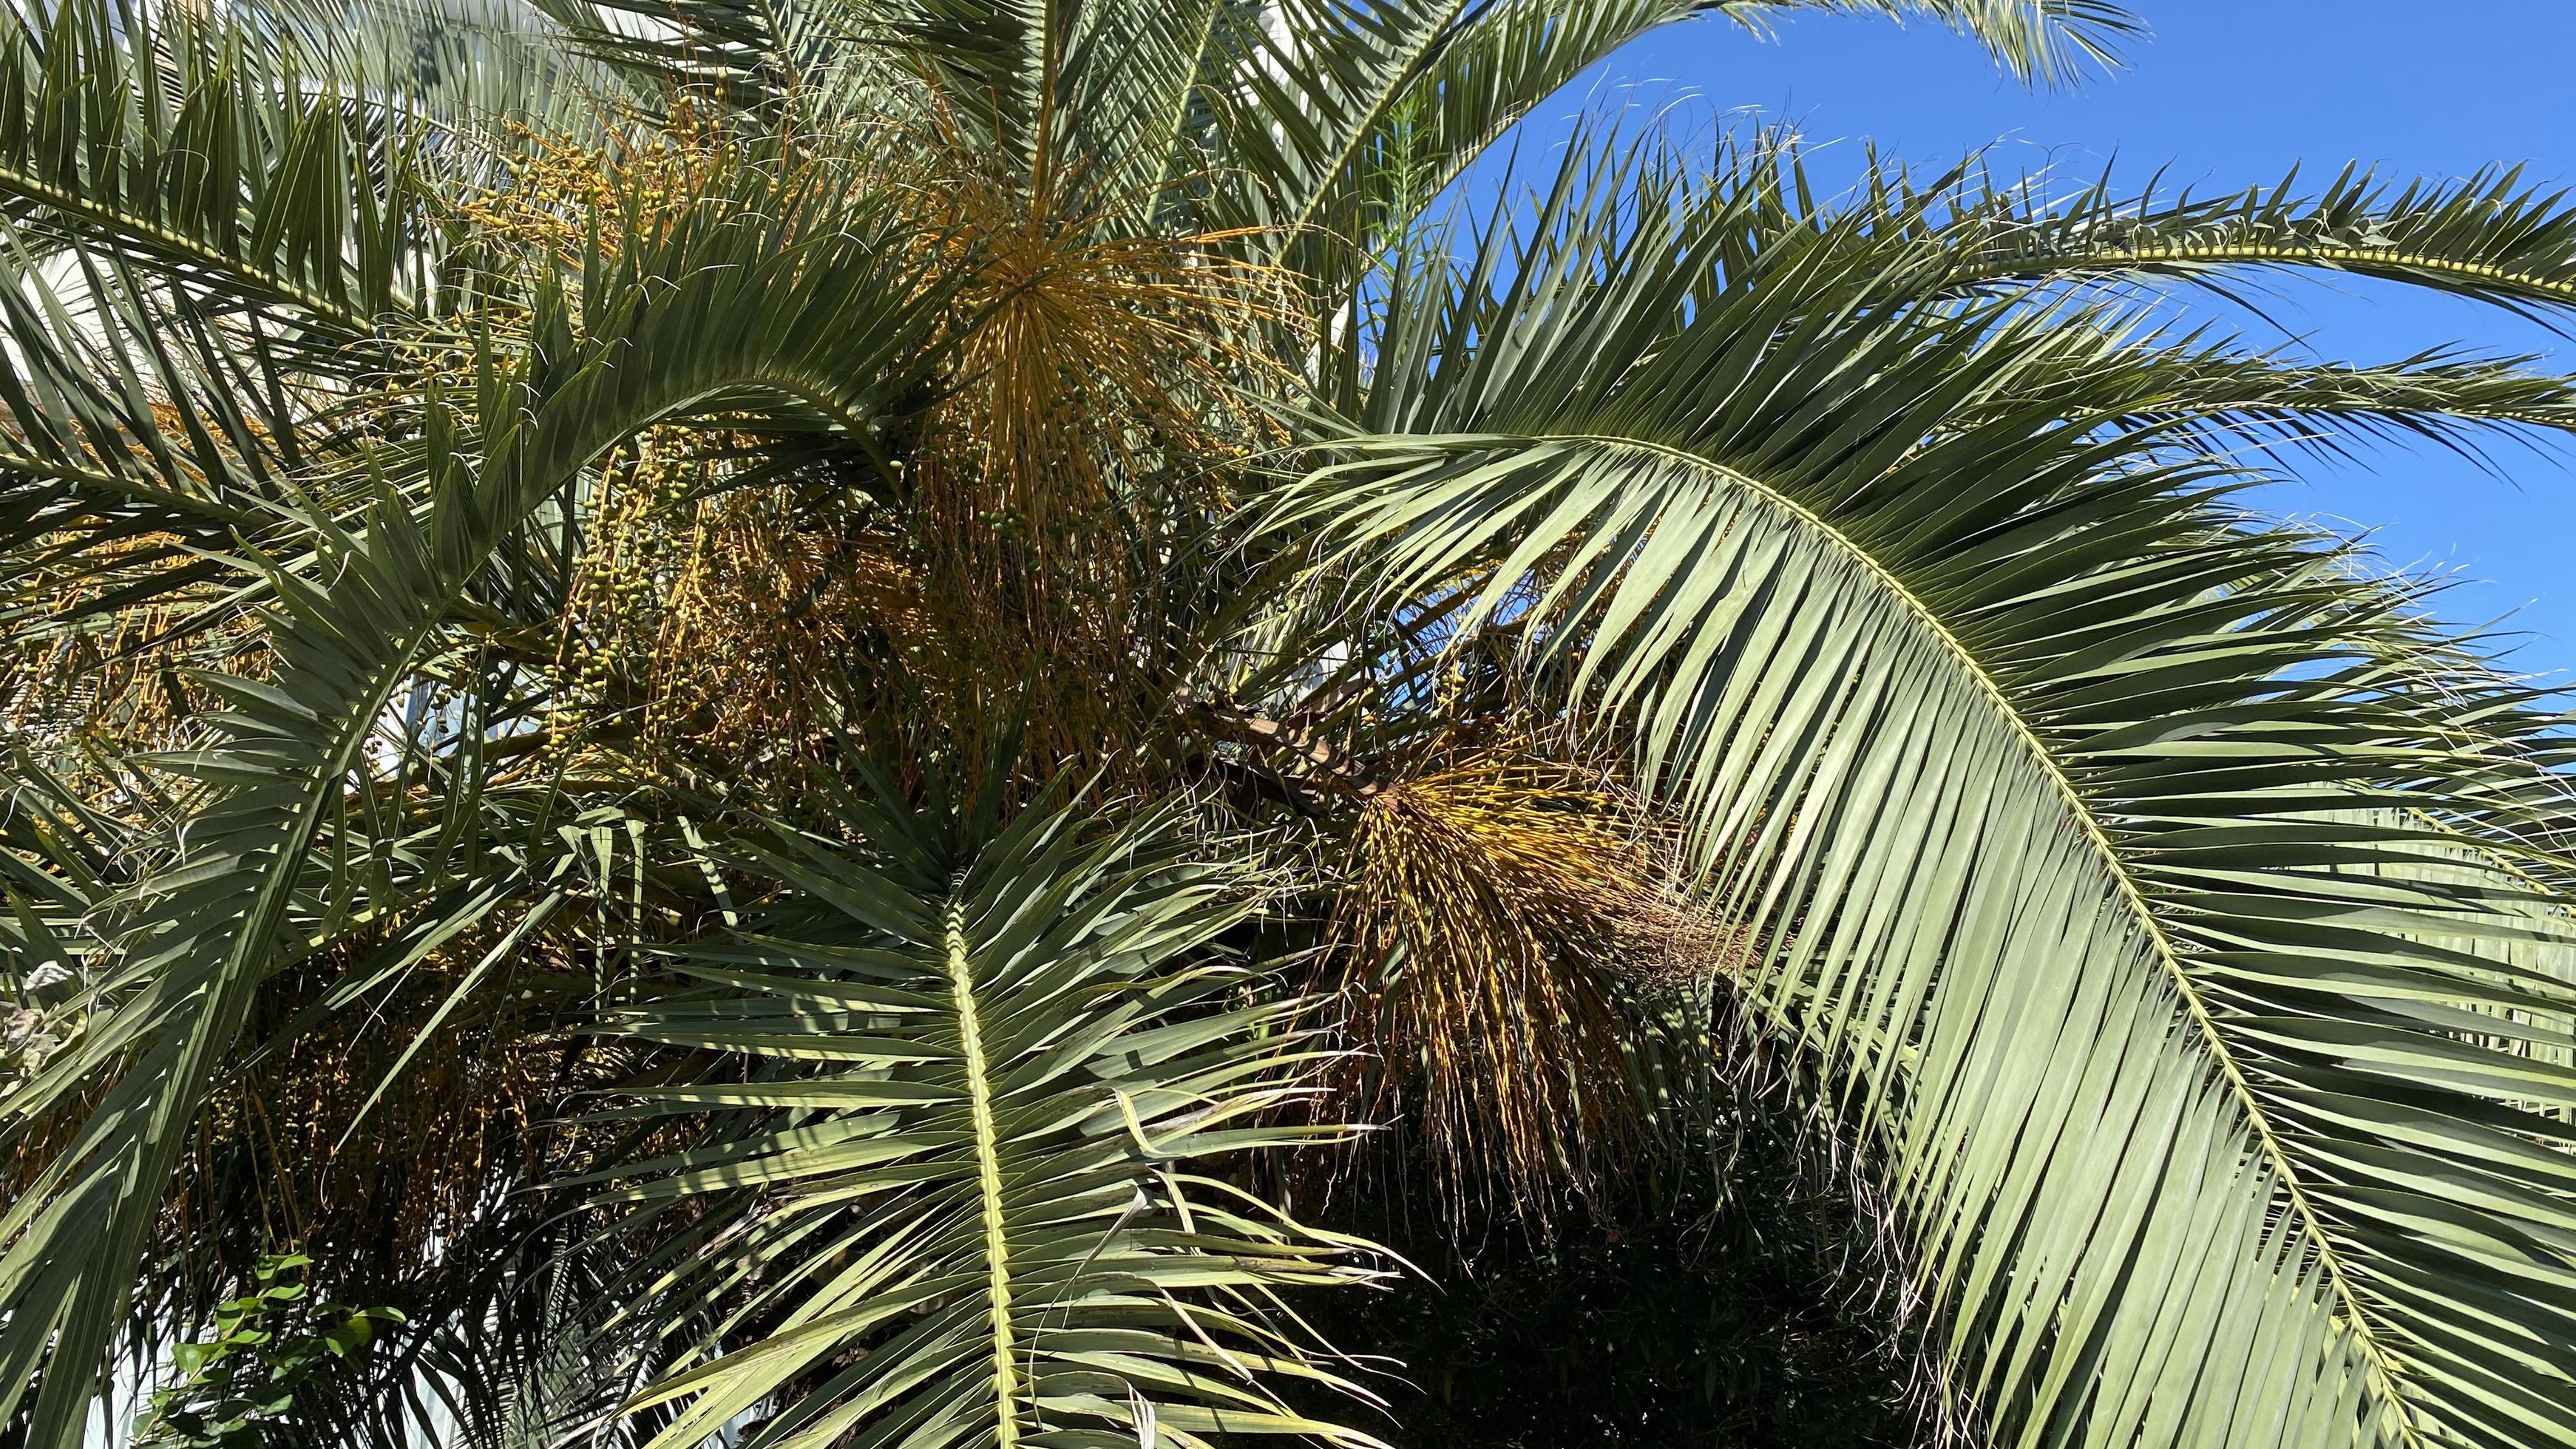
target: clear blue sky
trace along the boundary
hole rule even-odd
[[[2131,51],[2128,69],[2070,90],[2032,93],[1999,74],[1981,51],[1932,24],[1822,15],[1787,18],[1767,44],[1719,20],[1691,21],[1639,40],[1558,102],[1572,110],[1600,79],[1637,84],[1641,102],[1686,90],[1706,111],[1794,122],[1812,142],[1871,137],[1889,155],[1919,164],[1949,163],[1975,147],[1996,145],[1997,168],[2089,176],[2110,163],[2141,183],[2160,165],[2171,183],[2214,189],[2278,180],[2295,163],[2322,182],[2353,159],[2407,174],[2460,175],[2496,161],[2525,163],[2535,179],[2576,183],[2576,4],[2537,0],[2127,0],[2154,33]],[[2502,479],[2430,444],[2369,447],[2358,465],[2299,464],[2302,480],[2263,493],[2265,505],[2372,533],[2386,560],[2459,578],[2442,610],[2457,623],[2491,623],[2523,637],[2512,662],[2564,686],[2576,680],[2576,453],[2497,448]],[[2576,343],[2489,309],[2351,279],[2279,287],[2266,310],[2325,359],[2384,363],[2445,342],[2512,354],[2545,353],[2552,368],[2576,369]],[[1817,169],[1828,178],[1857,174],[1860,146],[1832,146]]]

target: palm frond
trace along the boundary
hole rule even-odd
[[[0,11],[0,730],[0,1407],[13,1440],[63,1449],[277,1246],[409,1320],[261,1432],[296,1449],[479,1445],[1212,1444],[1259,1432],[1366,1447],[1334,1405],[1359,1375],[1302,1326],[1297,1294],[1367,1281],[1367,1253],[1263,1196],[1265,1152],[1329,1142],[1372,1080],[1501,1197],[1685,1164],[1727,1111],[1713,1029],[1745,1022],[1873,1171],[1962,1417],[2017,1443],[2437,1444],[2576,1441],[2576,753],[2554,703],[2427,619],[2437,596],[2335,539],[2240,511],[2233,491],[2376,437],[2552,446],[2576,412],[2538,361],[2447,352],[2347,368],[2176,320],[2193,284],[2231,294],[2284,268],[2338,268],[2571,316],[2569,207],[2507,173],[2410,188],[2360,174],[2209,199],[1874,169],[1854,196],[1820,205],[1790,146],[1765,138],[1704,161],[1584,129],[1552,190],[1441,234],[1427,216],[1520,117],[1645,28],[1697,14],[1759,27],[1792,6],[1558,0],[265,0],[230,8],[33,1]],[[1961,29],[2038,83],[2111,62],[2134,23],[2098,0],[1818,0]],[[1335,970],[1389,1059],[1355,1071],[1298,987]],[[1316,460],[1254,520],[1284,446]],[[992,778],[962,812],[940,782],[982,765]]]
[[[2576,1259],[2569,982],[2439,945],[2470,937],[2562,949],[2576,916],[2528,875],[2355,881],[2348,868],[2486,844],[2512,857],[2543,824],[2515,795],[2535,767],[2480,718],[2529,703],[2470,677],[2427,691],[2423,633],[2406,601],[2357,576],[2329,542],[2261,526],[2223,505],[2229,467],[2125,418],[2135,376],[2093,315],[2010,295],[1929,307],[1902,250],[1838,244],[1831,222],[1729,267],[1730,210],[1658,198],[1604,218],[1567,184],[1525,248],[1386,346],[1360,415],[1372,426],[1291,496],[1288,517],[1327,520],[1370,599],[1414,599],[1470,579],[1486,617],[1510,600],[1533,661],[1561,666],[1571,702],[1632,738],[1646,776],[1692,823],[1715,903],[1769,943],[1755,999],[1810,1060],[1820,1099],[1863,1122],[1968,1385],[2015,1442],[2514,1443],[2570,1435]],[[2413,824],[2355,825],[2336,812],[2411,801]]]
[[[1981,43],[2006,70],[2025,83],[2061,84],[2080,79],[2087,71],[2116,69],[2125,62],[2124,47],[2142,37],[2145,27],[2130,10],[2098,0],[1892,0],[1826,0],[1819,8],[1900,18],[1921,14]],[[1764,0],[1726,7],[1732,17],[1758,28],[1772,15],[1801,6],[1780,5]]]
[[[236,29],[188,19],[188,11],[113,11],[98,0],[0,13],[0,208],[31,238],[59,237],[167,268],[207,309],[268,308],[334,342],[371,336],[387,314],[419,306],[426,297],[425,187],[413,164],[420,138],[399,113],[382,111],[275,60]]]
[[[195,683],[225,701],[219,743],[164,762],[214,792],[180,821],[159,868],[106,906],[105,934],[116,943],[93,1030],[7,1103],[18,1122],[109,1070],[114,1078],[77,1138],[0,1222],[0,1293],[11,1313],[0,1333],[0,1398],[13,1402],[48,1362],[30,1423],[34,1443],[77,1440],[97,1358],[124,1312],[129,1285],[181,1143],[305,904],[317,898],[326,920],[349,917],[345,791],[397,690],[441,650],[451,613],[501,540],[619,439],[663,417],[762,388],[826,408],[855,431],[881,425],[891,401],[912,389],[937,293],[906,283],[908,251],[878,220],[840,204],[812,205],[753,176],[729,205],[718,197],[586,272],[578,341],[560,300],[540,311],[530,352],[480,356],[470,421],[444,397],[426,401],[413,495],[384,482],[358,519],[306,518],[313,549],[305,571],[270,564],[267,645],[276,662],[264,679],[202,675]]]
[[[1173,838],[1168,815],[1096,832],[1063,806],[1045,806],[979,842],[971,824],[870,810],[867,853],[823,839],[790,840],[747,863],[784,887],[760,917],[677,958],[707,989],[641,1005],[610,1024],[641,1039],[725,1054],[740,1070],[646,1094],[645,1113],[731,1112],[738,1123],[679,1156],[620,1168],[624,1199],[651,1209],[712,1196],[721,1227],[668,1284],[686,1305],[707,1303],[706,1281],[759,1283],[728,1315],[729,1340],[633,1403],[674,1406],[652,1443],[681,1449],[748,1415],[750,1444],[1206,1444],[1234,1434],[1294,1433],[1361,1447],[1377,1441],[1296,1412],[1268,1385],[1285,1377],[1353,1388],[1298,1332],[1280,1291],[1365,1278],[1351,1242],[1312,1232],[1218,1174],[1237,1155],[1322,1140],[1334,1130],[1277,1125],[1278,1110],[1306,1093],[1309,1058],[1288,1037],[1296,1000],[1246,994],[1254,980],[1216,948],[1258,901],[1239,869],[1197,865]],[[807,1268],[780,1273],[778,1253],[790,1242]]]
[[[2060,80],[2085,64],[2116,64],[2120,42],[2138,28],[2124,10],[2089,0],[1976,0],[1914,4],[1901,0],[1820,0],[1815,4],[1728,3],[1724,0],[1587,0],[1579,4],[1445,1],[1437,4],[1353,7],[1332,3],[1294,3],[1257,22],[1233,17],[1215,33],[1223,55],[1237,56],[1208,85],[1217,161],[1255,185],[1228,216],[1267,225],[1321,281],[1325,301],[1338,301],[1357,263],[1402,230],[1517,120],[1618,47],[1650,30],[1698,15],[1721,15],[1761,31],[1775,14],[1809,8],[1932,17],[1980,41],[2022,79]]]
[[[2130,421],[2138,425],[2183,427],[2197,446],[2215,457],[2246,447],[2349,456],[2357,444],[2373,441],[2429,441],[2494,467],[2490,447],[2502,432],[2518,433],[2538,448],[2552,445],[2547,436],[2576,429],[2576,396],[2565,377],[2537,369],[2533,358],[2489,357],[2438,349],[2383,366],[2324,365],[2224,344],[2201,347],[2150,332],[2122,355],[2125,370],[2141,390]]]
[[[501,35],[528,33],[552,36],[580,60],[620,81],[624,98],[641,102],[651,112],[665,111],[676,96],[695,95],[739,111],[790,115],[808,100],[799,94],[833,74],[835,49],[845,51],[872,26],[873,7],[834,0],[685,0],[661,5],[649,0],[527,0],[527,9],[543,19],[504,15],[493,29]]]
[[[2044,178],[2006,186],[1975,177],[1899,201],[1895,212],[1933,220],[1925,235],[1937,237],[1958,259],[1953,285],[2021,285],[2038,279],[2099,280],[2170,278],[2226,289],[2234,278],[2270,271],[2343,272],[2459,293],[2523,312],[2553,325],[2576,300],[2576,207],[2563,189],[2526,181],[2516,168],[2493,169],[2455,180],[2395,179],[2355,166],[2310,191],[2295,172],[2275,184],[2216,195],[2165,195],[2152,185],[2137,193],[2114,188],[2109,176],[2070,193],[2058,191]]]

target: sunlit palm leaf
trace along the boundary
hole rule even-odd
[[[336,342],[370,335],[388,314],[420,304],[427,289],[422,182],[412,169],[418,128],[269,56],[234,31],[169,11],[165,30],[153,16],[76,0],[66,4],[0,14],[0,205],[30,236],[58,235],[100,249],[135,253],[172,270],[213,313],[260,307],[280,315],[288,339],[309,328]]]
[[[1731,3],[1727,0],[1526,0],[1443,8],[1415,51],[1387,47],[1366,70],[1328,50],[1311,57],[1280,54],[1268,64],[1250,66],[1242,84],[1257,122],[1232,127],[1233,144],[1286,205],[1281,241],[1295,245],[1302,270],[1334,283],[1318,290],[1337,301],[1361,258],[1416,221],[1419,213],[1524,114],[1632,39],[1652,29],[1698,16],[1720,17],[1762,32],[1780,15],[1809,8],[1932,18],[1982,42],[2005,67],[2024,80],[2070,81],[2086,66],[2113,66],[2138,24],[2116,5],[2023,0],[1911,3],[1906,0],[1821,0],[1817,3]],[[1403,34],[1400,20],[1372,8],[1364,25],[1343,22],[1354,35]],[[1281,86],[1311,86],[1332,83],[1323,95],[1280,93]],[[1285,126],[1271,119],[1283,109],[1313,120]]]
[[[167,762],[218,792],[179,826],[168,865],[104,908],[121,956],[109,970],[105,1020],[6,1108],[21,1117],[134,1053],[78,1143],[0,1223],[0,1293],[12,1310],[0,1337],[0,1393],[13,1400],[52,1354],[31,1424],[35,1443],[77,1441],[94,1362],[123,1313],[129,1283],[179,1147],[263,980],[289,942],[287,925],[345,809],[344,792],[396,689],[438,649],[451,609],[502,538],[609,446],[659,418],[759,387],[824,407],[856,429],[874,424],[920,358],[923,310],[936,296],[904,282],[903,249],[873,218],[833,204],[812,205],[753,178],[743,195],[684,214],[650,245],[635,237],[615,265],[596,257],[580,310],[587,332],[576,343],[560,310],[539,319],[535,356],[484,358],[471,433],[443,398],[425,405],[420,500],[387,488],[354,527],[312,517],[315,552],[306,572],[270,568],[269,646],[278,664],[266,680],[201,678],[228,705],[222,744]]]
[[[1212,949],[1257,903],[1241,871],[1195,864],[1175,848],[1167,818],[1104,834],[1049,806],[980,843],[933,819],[902,821],[873,861],[822,841],[791,842],[748,863],[791,888],[763,918],[681,960],[711,991],[637,1007],[613,1025],[645,1039],[741,1056],[748,1072],[649,1094],[655,1111],[733,1111],[743,1125],[680,1157],[630,1168],[632,1199],[651,1204],[715,1193],[731,1225],[673,1285],[682,1294],[758,1269],[766,1284],[745,1314],[766,1328],[638,1400],[681,1405],[653,1442],[679,1449],[750,1413],[752,1445],[1001,1444],[1204,1445],[1235,1434],[1306,1433],[1340,1445],[1376,1442],[1291,1410],[1269,1386],[1282,1376],[1342,1384],[1272,1303],[1278,1289],[1364,1278],[1345,1241],[1312,1233],[1219,1175],[1219,1159],[1330,1138],[1331,1130],[1278,1126],[1280,1109],[1305,1094],[1291,998],[1251,991],[1256,981]],[[776,1271],[786,1243],[806,1270]]]
[[[2443,948],[2445,938],[2566,946],[2576,917],[2531,880],[2491,870],[2356,883],[2345,870],[2543,828],[2508,800],[2537,767],[2477,720],[2519,698],[2469,678],[2428,696],[2420,637],[2400,600],[2355,577],[2317,541],[2251,527],[2204,487],[2226,468],[2124,419],[2157,367],[2094,315],[1996,300],[1932,308],[1919,254],[1806,228],[1758,255],[1722,255],[1734,215],[1647,192],[1635,226],[1590,219],[1568,186],[1529,249],[1385,346],[1359,415],[1378,428],[1296,493],[1291,513],[1333,520],[1376,598],[1419,596],[1462,575],[1483,578],[1488,610],[1535,583],[1527,636],[1590,713],[1632,731],[1644,765],[1694,823],[1714,894],[1772,941],[1773,966],[1745,985],[1814,1060],[1823,1101],[1865,1124],[1967,1382],[2015,1442],[2513,1443],[2576,1436],[2576,1194],[2564,1110],[2576,1101],[2569,981]],[[2333,811],[2413,799],[2412,824],[2357,824]]]
[[[415,1275],[424,1316],[292,1438],[391,1442],[455,1415],[469,1438],[1196,1444],[1255,1430],[1358,1443],[1287,1382],[1337,1376],[1270,1290],[1351,1282],[1347,1247],[1236,1191],[1234,1152],[1288,1142],[1266,1116],[1302,1089],[1277,954],[1331,915],[1304,895],[1246,921],[1252,840],[1198,834],[1119,795],[1026,815],[1005,831],[781,791],[811,834],[778,839],[715,749],[649,767],[612,747],[639,704],[593,679],[574,581],[624,544],[593,510],[639,428],[710,450],[725,488],[778,488],[788,537],[887,565],[888,590],[760,601],[775,625],[834,610],[820,671],[920,642],[908,557],[927,460],[979,429],[975,299],[1038,308],[1099,237],[1227,263],[1351,321],[1252,358],[1286,303],[1177,309],[1156,342],[1221,330],[1268,410],[1332,452],[1254,549],[1171,547],[1115,647],[1160,689],[1137,788],[1316,846],[1383,790],[1387,749],[1455,724],[1448,656],[1627,747],[1662,804],[1688,820],[1707,899],[1769,945],[1730,991],[1805,1062],[1815,1102],[1873,1150],[1958,1377],[2000,1437],[2035,1442],[2522,1442],[2576,1438],[2576,1099],[2566,744],[2541,706],[2327,541],[2231,509],[2246,462],[2399,434],[2471,451],[2576,422],[2566,379],[2458,353],[2341,369],[2163,325],[2145,283],[2322,265],[2563,314],[2576,229],[2565,204],[2508,176],[2397,190],[2362,177],[2207,201],[1880,176],[1828,208],[1776,151],[1722,156],[1714,190],[1652,165],[1570,170],[1532,232],[1423,239],[1421,212],[1519,117],[1634,33],[1702,9],[1758,26],[1771,6],[1646,3],[982,3],[978,0],[277,0],[217,19],[77,0],[0,20],[0,527],[13,646],[67,663],[18,696],[0,848],[0,979],[69,1025],[0,1085],[0,1143],[22,1166],[0,1220],[0,1399],[44,1449],[78,1438],[114,1333],[151,1351],[202,1307],[167,1211],[230,1086],[315,1031],[418,1001],[339,1132],[379,1132],[461,1021],[519,999],[497,988],[556,913],[596,912],[578,949],[667,963],[595,1049],[617,1110],[566,1127],[653,1138],[601,1184],[633,1213],[618,1234],[514,1162]],[[1044,350],[1006,358],[1065,437],[1215,436],[1117,446],[1149,538],[1205,538],[1258,466],[1193,389],[1140,420],[1150,368],[1074,407]],[[2131,22],[2092,0],[1853,1],[1958,27],[2034,79],[2105,61]],[[896,689],[817,734],[958,723]],[[169,704],[132,738],[96,728],[89,688]],[[1678,1101],[1699,1043],[1635,1042]],[[989,244],[1021,228],[1040,264],[992,286]],[[1042,487],[956,469],[967,510]],[[218,1258],[276,1232],[220,1202]],[[644,598],[679,575],[648,560],[617,585]],[[1302,559],[1318,592],[1273,596]]]
[[[1883,229],[1935,242],[1952,256],[1958,286],[2038,280],[2181,279],[2229,289],[2264,271],[2307,269],[2341,272],[2441,288],[2519,309],[2557,325],[2576,296],[2576,209],[2563,189],[2526,180],[2518,169],[2497,168],[2456,180],[2394,178],[2352,166],[2323,186],[2308,190],[2295,172],[2276,184],[2211,195],[2123,190],[2106,177],[2092,186],[2068,189],[2045,177],[2008,185],[1981,174],[1914,192],[1897,186],[1872,199]]]

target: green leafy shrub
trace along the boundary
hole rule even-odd
[[[178,1382],[153,1394],[137,1426],[136,1449],[251,1449],[264,1443],[270,1426],[288,1422],[305,1393],[353,1363],[384,1326],[405,1321],[402,1312],[391,1308],[351,1308],[332,1302],[313,1302],[303,1274],[313,1261],[304,1254],[262,1256],[251,1292],[217,1306],[211,1338],[177,1345],[172,1356]]]

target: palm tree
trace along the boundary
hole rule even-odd
[[[300,1249],[321,1291],[404,1314],[371,1349],[245,1421],[294,1442],[1204,1445],[1258,1433],[1372,1445],[1375,1367],[1314,1332],[1306,1304],[1404,1280],[1309,1209],[1353,1164],[1349,1122],[1427,1163],[1448,1220],[1526,1224],[1699,1140],[1711,1085],[1756,1056],[1862,1169],[1954,1410],[1978,1437],[2023,1444],[2576,1443],[2576,885],[2560,718],[2353,546],[2231,502],[2242,484],[2374,433],[2479,439],[2576,425],[2566,379],[2467,354],[2325,366],[2160,320],[2172,294],[2327,268],[2576,317],[2576,209],[2510,174],[2182,198],[1894,170],[1820,202],[1788,143],[1599,127],[1497,188],[1459,181],[1555,89],[1652,25],[1774,8],[1687,0],[1063,0],[596,0],[216,9],[55,0],[12,10],[0,47],[9,760],[0,1394],[24,1443],[69,1446],[182,1357],[261,1259]],[[2132,22],[2097,0],[1887,0],[1971,34],[2037,82],[2113,57]]]

